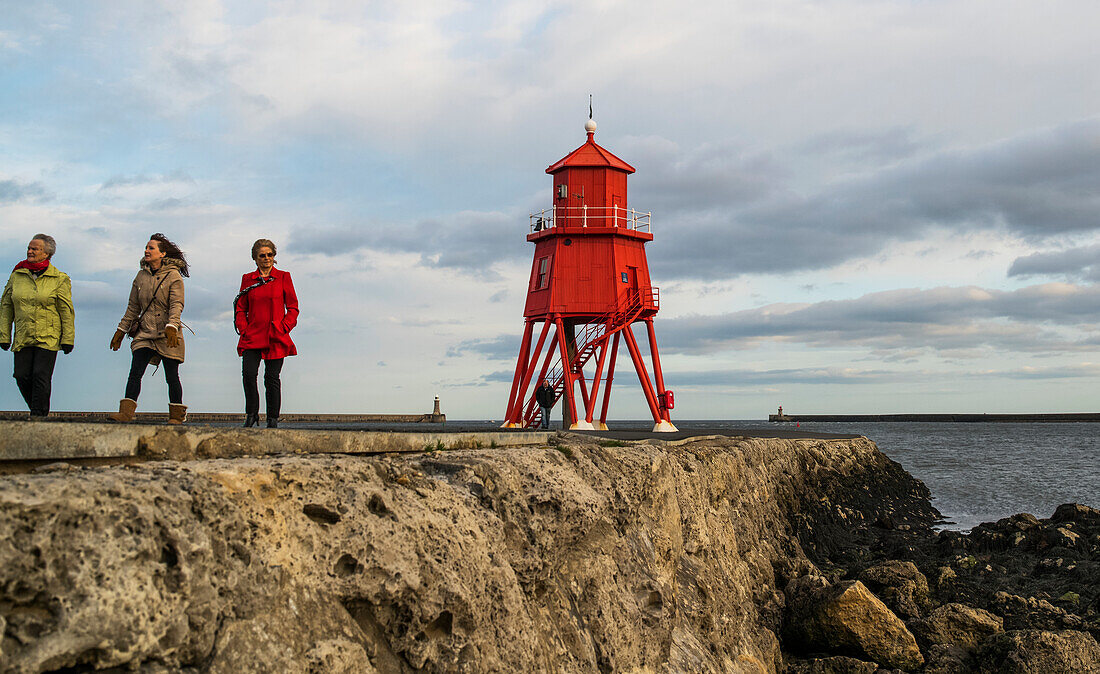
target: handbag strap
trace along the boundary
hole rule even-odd
[[[152,303],[155,301],[156,295],[164,281],[168,277],[167,271],[162,277],[155,288],[151,298],[145,307],[131,325],[131,331],[135,324],[140,324],[144,316],[151,307]]]
[[[235,297],[233,301],[234,317],[241,310],[238,304],[241,298],[248,294],[252,290],[275,280],[272,276],[265,277],[261,276],[259,280],[253,284],[241,290]],[[234,319],[234,327],[237,334],[241,334],[237,327]]]

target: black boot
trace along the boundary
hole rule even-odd
[[[243,427],[248,428],[248,427],[257,426],[259,423],[259,418],[258,413],[247,413],[244,422]]]
[[[278,428],[278,417],[272,417],[268,416],[267,419],[267,428]]]

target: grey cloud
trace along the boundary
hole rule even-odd
[[[1017,258],[1007,271],[1009,277],[1050,276],[1057,276],[1071,279],[1100,280],[1100,244],[1057,251],[1043,252]]]
[[[856,163],[864,163],[868,162],[885,163],[893,162],[913,156],[922,148],[922,143],[915,138],[912,129],[898,127],[881,131],[836,131],[818,135],[801,144],[797,149],[806,154],[827,154],[840,157]]]
[[[936,351],[945,356],[965,357],[987,347],[1013,351],[1052,352],[1095,348],[1082,339],[1074,340],[1063,335],[1065,327],[1087,331],[1100,315],[1100,286],[1073,286],[1062,284],[1047,284],[1010,291],[987,290],[975,287],[946,287],[927,290],[903,289],[869,294],[856,299],[804,304],[778,304],[716,316],[689,316],[661,322],[662,347],[665,351],[697,354],[752,347],[767,340],[822,346],[858,346],[877,350],[878,355],[922,349]]]
[[[1054,366],[1047,368],[1023,368],[999,370],[962,371],[910,370],[861,370],[846,368],[800,368],[761,370],[737,369],[694,371],[678,371],[665,373],[681,387],[704,387],[773,386],[797,384],[822,385],[855,385],[904,383],[908,385],[912,384],[964,379],[975,380],[1009,379],[1014,380],[1054,380],[1090,378],[1100,375],[1100,366],[1076,366]]]
[[[110,177],[100,186],[99,191],[107,191],[118,187],[151,184],[158,184],[172,182],[194,183],[195,181],[187,172],[181,169],[177,169],[168,173],[157,175],[139,174],[130,176],[119,174]]]
[[[890,382],[901,380],[912,381],[914,373],[879,370],[859,370],[832,368],[793,368],[789,369],[755,370],[739,369],[667,372],[666,377],[673,378],[680,386],[728,386],[794,384],[860,384]]]
[[[10,180],[0,180],[0,203],[19,201],[25,199],[41,199],[45,197],[47,193],[42,184],[38,182],[26,183],[12,179]]]
[[[521,337],[518,331],[514,334],[503,334],[491,339],[466,340],[452,346],[447,351],[446,356],[451,357],[461,357],[467,354],[473,354],[492,360],[514,361],[518,355]]]
[[[517,262],[531,253],[523,244],[526,218],[517,214],[463,212],[446,221],[426,220],[408,225],[398,223],[370,224],[319,229],[315,228],[298,228],[291,233],[291,244],[331,255],[345,254],[364,248],[386,251],[419,254],[421,264],[429,267],[454,269],[491,278],[497,278],[491,267],[503,261]]]
[[[165,198],[150,202],[146,207],[147,210],[164,211],[175,210],[185,205],[184,201],[178,198]]]
[[[649,252],[655,278],[718,278],[750,273],[824,269],[851,259],[878,253],[892,241],[913,240],[936,228],[963,232],[996,227],[1037,240],[1060,234],[1093,230],[1100,225],[1100,142],[1100,120],[1093,119],[980,147],[940,151],[915,157],[884,168],[847,174],[831,183],[800,192],[782,180],[782,169],[761,172],[761,184],[755,192],[746,192],[736,177],[727,176],[727,183],[710,179],[710,162],[684,160],[678,170],[687,184],[693,175],[701,176],[698,184],[708,188],[693,191],[691,203],[666,202],[670,209],[654,214],[655,241]],[[654,182],[636,181],[650,193],[667,189],[658,177]],[[807,160],[792,156],[787,162]]]

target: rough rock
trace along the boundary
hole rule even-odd
[[[881,470],[890,462],[868,441],[709,439],[676,445],[601,446],[597,441],[564,438],[555,446],[507,450],[464,450],[375,457],[294,456],[150,462],[130,466],[53,470],[0,477],[0,618],[4,619],[3,671],[22,672],[120,667],[172,671],[369,671],[629,671],[776,672],[783,667],[778,637],[785,601],[777,574],[812,569],[795,530],[812,530],[813,520],[790,521],[805,496],[831,489],[834,475],[865,485],[913,483],[906,474]],[[904,487],[885,489],[882,508],[904,506]],[[872,515],[844,504],[857,520]]]
[[[828,586],[825,580],[808,577],[792,581],[787,591],[790,600],[789,621],[786,632],[787,642],[790,647],[809,652],[819,651],[849,656],[907,670],[915,669],[924,662],[915,639],[903,622],[859,581],[847,581]]]
[[[876,663],[868,662],[845,656],[832,656],[828,657],[803,659],[792,659],[787,665],[786,674],[874,674],[880,669]]]
[[[925,651],[926,659],[922,674],[970,674],[974,671],[970,664],[970,651],[956,646],[934,644]]]
[[[1059,631],[1021,630],[1002,633],[994,636],[983,646],[979,658],[982,674],[1095,674],[1100,671],[1100,646],[1090,634],[1076,631]]]
[[[918,637],[927,643],[959,647],[968,651],[974,648],[990,636],[1003,630],[1003,619],[987,611],[956,603],[949,603],[934,610],[923,620],[916,624],[915,632]]]
[[[930,607],[930,593],[928,581],[913,562],[905,561],[891,560],[868,568],[859,574],[858,578],[897,615],[906,620],[918,618]]]
[[[1056,606],[1045,600],[1034,597],[1027,598],[1003,592],[996,592],[992,598],[991,609],[1004,618],[1004,627],[1009,630],[1036,629],[1051,631],[1070,629],[1081,630],[1087,626],[1082,618]]]
[[[145,674],[226,672],[495,672],[534,671],[670,673],[859,672],[918,667],[923,643],[926,673],[957,674],[1025,663],[1032,671],[1100,668],[1100,656],[1087,632],[1100,633],[1100,511],[1077,504],[1061,506],[1050,520],[1019,516],[981,526],[974,534],[933,530],[938,517],[926,488],[867,441],[713,438],[625,445],[577,436],[543,436],[551,445],[502,450],[448,444],[444,450],[381,455],[345,455],[347,437],[324,454],[324,438],[311,436],[309,455],[265,445],[204,446],[172,448],[177,434],[149,431],[132,466],[55,463],[0,478],[0,672],[135,671]],[[995,634],[973,649],[914,640],[898,617],[856,579],[862,579],[919,632],[946,602],[960,602],[1002,617],[1011,635]],[[799,635],[798,623],[820,609],[834,635],[814,642]]]

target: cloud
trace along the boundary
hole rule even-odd
[[[972,147],[932,150],[867,173],[850,173],[810,189],[798,189],[784,178],[799,156],[748,159],[730,147],[726,173],[716,177],[712,157],[674,152],[671,158],[680,184],[696,184],[689,201],[668,202],[669,211],[654,215],[656,239],[649,250],[655,278],[712,279],[750,273],[780,273],[827,268],[881,252],[893,242],[917,240],[934,229],[961,233],[997,229],[1040,242],[1054,236],[1095,231],[1100,223],[1100,119],[1094,118]],[[638,177],[639,191],[651,194],[664,190],[661,170],[651,179]],[[741,169],[732,170],[736,156],[742,156]],[[756,183],[747,182],[746,175],[756,175]]]
[[[145,174],[129,175],[117,174],[110,177],[100,185],[99,191],[103,192],[125,187],[147,185],[168,185],[172,184],[189,185],[194,185],[196,181],[182,169],[177,170],[161,175],[149,175]]]
[[[516,224],[525,221],[520,215],[495,212],[462,211],[446,219],[425,219],[411,224],[392,222],[327,228],[303,227],[294,228],[291,233],[291,245],[331,255],[349,254],[361,249],[417,254],[423,267],[457,270],[493,281],[499,277],[492,267],[502,263],[515,263],[530,255],[530,251],[521,245],[523,228]]]
[[[447,357],[457,358],[469,355],[476,355],[489,360],[508,361],[515,361],[518,355],[518,351],[521,339],[519,334],[503,334],[494,338],[466,340],[452,346],[446,352]]]
[[[946,380],[989,380],[998,379],[1021,380],[1061,380],[1100,377],[1100,364],[1087,362],[1068,366],[1032,367],[959,371],[862,369],[850,368],[791,368],[760,370],[730,369],[673,372],[679,387],[752,387],[800,384],[834,386],[860,386],[870,384],[905,384],[934,383]]]
[[[1015,258],[1008,271],[1008,277],[1055,276],[1073,280],[1081,280],[1096,281],[1100,280],[1100,245],[1092,245],[1056,251],[1041,252]]]
[[[1061,352],[1095,348],[1084,337],[1067,335],[1067,328],[1093,335],[1093,325],[1100,313],[1100,286],[1051,283],[1010,291],[992,290],[971,286],[892,290],[867,294],[855,299],[826,301],[809,304],[777,304],[716,316],[690,316],[662,321],[662,350],[671,353],[702,354],[754,347],[767,341],[823,347],[846,347],[873,350],[879,357],[916,350],[961,356],[982,348],[1032,352]]]
[[[40,200],[46,197],[47,193],[43,185],[39,182],[25,183],[12,179],[7,180],[0,180],[0,203],[9,202],[14,202],[26,199],[35,199]]]

